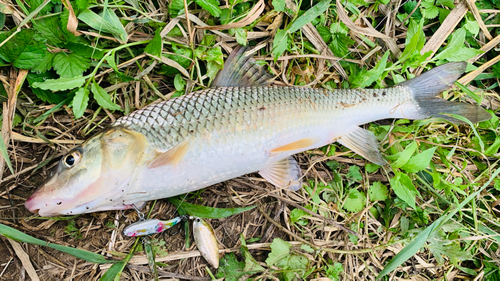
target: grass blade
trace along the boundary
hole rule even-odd
[[[14,170],[13,169],[12,164],[8,156],[8,153],[7,148],[2,137],[1,138],[1,134],[0,137],[0,153],[2,156],[12,174],[14,174]]]
[[[169,198],[168,200],[178,208],[183,211],[190,215],[202,218],[218,219],[223,218],[253,209],[255,206],[244,207],[240,208],[216,208],[196,205],[191,203],[183,202],[177,198]]]
[[[490,178],[480,189],[473,193],[468,196],[453,210],[446,215],[441,217],[429,226],[423,231],[411,242],[388,263],[385,267],[380,273],[376,280],[378,280],[389,273],[396,269],[400,265],[407,260],[416,254],[419,250],[425,243],[432,232],[439,228],[443,224],[449,220],[459,211],[467,204],[477,196],[485,189],[489,186],[493,179],[495,179],[500,173],[500,169],[497,169]]]
[[[295,20],[288,30],[288,33],[292,33],[295,32],[304,26],[326,11],[329,7],[331,2],[331,0],[326,0],[321,2],[320,2],[311,8],[309,9],[303,14]]]
[[[97,263],[113,263],[117,261],[109,260],[98,254],[88,251],[70,247],[56,244],[44,241],[33,237],[15,229],[0,223],[0,234],[13,240],[42,246],[46,246],[66,253],[76,257],[90,262]]]

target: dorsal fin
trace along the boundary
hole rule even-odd
[[[238,46],[238,47],[234,49],[227,59],[224,65],[224,69],[219,72],[213,83],[212,87],[228,87],[251,86],[268,86],[273,78],[262,66],[258,65],[251,55],[245,56],[245,53],[251,48]]]

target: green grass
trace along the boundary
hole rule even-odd
[[[337,143],[299,156],[315,166],[307,175],[308,183],[290,205],[285,201],[284,216],[264,216],[261,212],[275,213],[275,197],[266,197],[263,190],[251,190],[258,199],[227,193],[236,207],[249,208],[256,203],[264,207],[247,211],[252,217],[240,222],[245,226],[249,221],[266,228],[278,222],[272,240],[249,252],[250,242],[262,240],[266,231],[254,231],[231,242],[230,246],[241,247],[237,254],[231,253],[221,258],[221,268],[213,274],[227,280],[244,275],[256,278],[272,275],[282,280],[325,277],[334,280],[363,280],[372,275],[388,281],[389,277],[440,279],[454,270],[470,279],[482,274],[485,280],[500,280],[500,270],[497,260],[500,226],[497,206],[500,193],[499,162],[500,137],[498,116],[500,65],[495,59],[499,54],[496,48],[481,51],[487,43],[497,39],[500,14],[491,12],[500,9],[500,1],[479,0],[475,3],[481,19],[475,18],[472,8],[466,6],[462,20],[451,22],[446,17],[460,8],[451,0],[404,1],[401,7],[387,0],[365,1],[302,1],[291,5],[283,0],[265,1],[266,9],[259,15],[249,14],[258,1],[235,1],[201,0],[189,1],[171,0],[167,2],[99,1],[78,0],[62,3],[58,1],[15,1],[16,10],[9,6],[0,6],[0,64],[5,79],[0,84],[0,103],[9,101],[9,73],[24,69],[30,71],[18,91],[16,111],[12,114],[13,132],[35,139],[50,140],[50,144],[38,144],[30,150],[65,146],[59,140],[84,139],[112,120],[157,100],[172,98],[209,87],[227,57],[224,46],[263,45],[256,58],[277,77],[277,83],[331,89],[389,87],[446,62],[469,61],[466,78],[461,79],[455,88],[443,94],[443,98],[478,103],[488,107],[493,119],[481,123],[457,126],[438,119],[416,121],[400,120],[373,123],[364,126],[376,135],[391,166],[383,167],[368,163]],[[11,171],[4,170],[4,177],[21,172],[20,152],[13,147],[27,144],[7,132],[1,132],[11,140],[5,144],[0,139],[0,154]],[[111,280],[124,271],[137,246],[137,240],[124,260],[99,273],[103,280]],[[49,246],[93,262],[108,262],[91,254],[51,243]],[[40,245],[46,243],[29,236],[19,236],[3,225],[2,234],[20,241]],[[78,229],[74,223],[61,226],[60,232],[86,240],[85,229]],[[213,194],[205,191],[187,200],[203,206],[213,201]],[[244,209],[212,210],[216,218],[235,214]],[[333,226],[332,221],[341,223],[359,235],[349,234]],[[215,31],[200,29],[200,22],[223,27]],[[78,31],[66,29],[68,22],[78,22]],[[238,20],[254,19],[244,26],[237,26]],[[320,37],[312,37],[309,22]],[[189,26],[185,19],[185,8],[189,9]],[[328,51],[317,49],[321,40]],[[446,38],[432,37],[437,34],[451,34]],[[4,123],[9,113],[1,111]],[[185,205],[198,211],[197,205]],[[179,25],[168,25],[173,21],[179,21]]]

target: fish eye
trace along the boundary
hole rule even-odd
[[[81,153],[77,150],[74,151],[64,157],[63,162],[64,163],[66,167],[70,168],[74,166],[74,165],[78,163],[81,157]]]

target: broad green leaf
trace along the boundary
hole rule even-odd
[[[325,42],[325,43],[329,43],[332,37],[332,33],[331,33],[329,28],[325,26],[317,26],[316,28],[318,32]]]
[[[0,224],[0,234],[13,240],[20,242],[28,243],[42,246],[46,246],[66,253],[74,256],[80,259],[94,263],[113,263],[117,261],[106,260],[103,256],[98,254],[84,250],[79,249],[56,244],[41,240],[33,237],[17,230],[6,225]]]
[[[439,8],[434,5],[434,1],[432,0],[423,0],[421,4],[422,12],[423,16],[428,19],[432,19],[438,16],[439,12]]]
[[[194,216],[202,218],[220,219],[253,209],[255,206],[244,207],[238,208],[217,208],[202,206],[197,205],[186,202],[184,202],[177,198],[169,198],[168,201],[175,205],[177,208],[181,209],[188,214]]]
[[[408,162],[401,167],[401,169],[405,170],[407,172],[411,173],[415,173],[423,170],[428,167],[432,158],[437,147],[433,147],[433,148],[428,149],[412,157],[411,158]]]
[[[82,21],[91,27],[99,32],[103,32],[112,34],[117,39],[122,42],[127,42],[128,36],[123,26],[120,21],[116,15],[112,10],[106,10],[99,15],[95,13],[88,9],[87,9],[78,14],[78,19]]]
[[[271,253],[269,253],[268,257],[265,262],[270,267],[275,265],[281,260],[289,256],[291,248],[291,244],[290,243],[279,238],[274,238],[273,241],[270,246],[271,250]]]
[[[72,77],[81,76],[84,72],[86,70],[90,67],[90,60],[82,57],[75,53],[67,53],[61,52],[57,53],[53,59],[53,66],[57,73],[62,77]]]
[[[349,36],[341,32],[336,32],[330,35],[332,40],[329,44],[329,47],[336,56],[341,57],[345,56],[349,53],[348,46],[349,46],[355,43]]]
[[[392,189],[396,195],[414,209],[416,209],[416,205],[415,196],[420,195],[418,191],[413,184],[410,178],[406,174],[399,172],[395,172],[395,176],[390,179],[390,184]]]
[[[386,66],[389,53],[389,51],[388,50],[374,68],[370,70],[366,73],[368,78],[358,87],[363,88],[364,88],[371,85],[371,84],[379,79],[385,71]]]
[[[477,49],[476,49],[464,47],[461,47],[458,51],[451,55],[446,58],[446,60],[452,62],[456,62],[465,61],[478,55],[483,53],[485,52]]]
[[[51,44],[58,44],[62,43],[66,41],[64,34],[59,24],[59,17],[55,16],[52,16],[33,21],[33,25],[34,29],[41,33],[49,42]]]
[[[360,182],[362,181],[362,177],[359,166],[354,166],[354,165],[349,167],[348,172],[346,175],[346,178],[351,181],[356,182]]]
[[[220,6],[220,4],[218,0],[195,0],[196,4],[197,4],[207,11],[215,17],[219,18],[222,12],[222,11],[219,6]]]
[[[53,59],[56,55],[56,53],[48,53],[40,63],[36,65],[32,68],[31,69],[32,72],[43,73],[47,72],[49,70],[53,67]]]
[[[452,58],[459,50],[463,46],[465,39],[466,33],[464,29],[463,28],[459,28],[451,34],[451,38],[448,43],[446,48],[441,52],[435,56],[435,59],[445,59]]]
[[[317,17],[322,14],[329,8],[331,1],[332,0],[323,0],[309,9],[305,11],[305,13],[298,17],[292,24],[288,30],[289,33],[294,33],[305,25],[309,23]]]
[[[81,76],[77,77],[66,78],[52,79],[48,79],[43,82],[35,82],[33,83],[33,87],[39,88],[43,90],[47,90],[58,91],[68,90],[76,88],[83,86],[83,85],[88,77],[86,76],[83,77]]]
[[[247,45],[247,32],[245,29],[241,28],[233,28],[235,29],[230,29],[229,32],[230,35],[235,36],[236,40],[240,45],[245,46]]]
[[[36,31],[32,29],[23,29],[12,38],[0,47],[0,58],[18,68],[25,69],[31,69],[43,61],[45,56],[49,55],[47,48],[43,42],[39,42],[34,39]],[[5,40],[11,32],[0,35],[0,42]]]
[[[285,0],[272,0],[272,6],[274,7],[275,11],[280,12],[284,12],[286,7]]]
[[[61,102],[67,98],[67,93],[63,92],[54,92],[50,90],[43,90],[39,88],[33,86],[34,83],[38,83],[42,82],[51,77],[56,75],[50,72],[46,72],[41,74],[29,73],[26,78],[28,82],[31,87],[32,92],[39,98],[44,101],[53,104],[57,104]]]
[[[275,62],[283,53],[284,53],[287,48],[288,44],[288,36],[286,31],[284,30],[277,30],[273,42],[272,54]]]
[[[380,167],[381,166],[371,163],[367,163],[365,166],[365,171],[369,173],[375,173]]]
[[[241,242],[240,250],[243,254],[245,258],[245,263],[244,272],[248,273],[251,272],[253,273],[265,271],[265,270],[253,257],[250,253],[246,244],[245,238],[244,238],[243,234],[240,234],[240,244]]]
[[[184,90],[186,83],[184,79],[183,79],[181,74],[179,73],[175,75],[174,82],[174,86],[177,91],[181,91]]]
[[[155,36],[154,37],[146,47],[144,51],[146,53],[158,58],[161,58],[162,53],[163,49],[163,44],[160,32],[162,31],[158,28],[155,32]]]
[[[104,108],[111,110],[121,110],[121,107],[113,102],[111,99],[110,95],[99,85],[94,81],[91,86],[91,90],[93,94],[94,97],[98,103],[98,104]]]
[[[357,190],[358,189],[351,188],[348,193],[346,198],[344,202],[343,208],[348,211],[354,213],[360,212],[365,207],[366,203],[366,197],[364,193]]]
[[[383,201],[387,199],[388,197],[388,191],[387,186],[386,186],[380,182],[375,182],[369,187],[368,192],[370,200],[371,201]]]
[[[245,266],[245,262],[239,262],[236,257],[234,253],[229,253],[224,256],[220,261],[219,268],[216,275],[217,278],[226,280],[227,281],[238,281],[240,277],[246,274],[244,270]]]
[[[394,168],[400,168],[405,164],[408,162],[408,161],[412,156],[416,150],[418,146],[416,142],[413,142],[405,148],[405,150],[399,153],[398,152],[398,156],[397,160],[393,163],[390,165]]]
[[[84,111],[87,107],[89,99],[89,92],[86,86],[81,88],[76,91],[76,92],[71,104],[73,109],[73,113],[74,113],[76,119],[82,117],[84,113]]]

